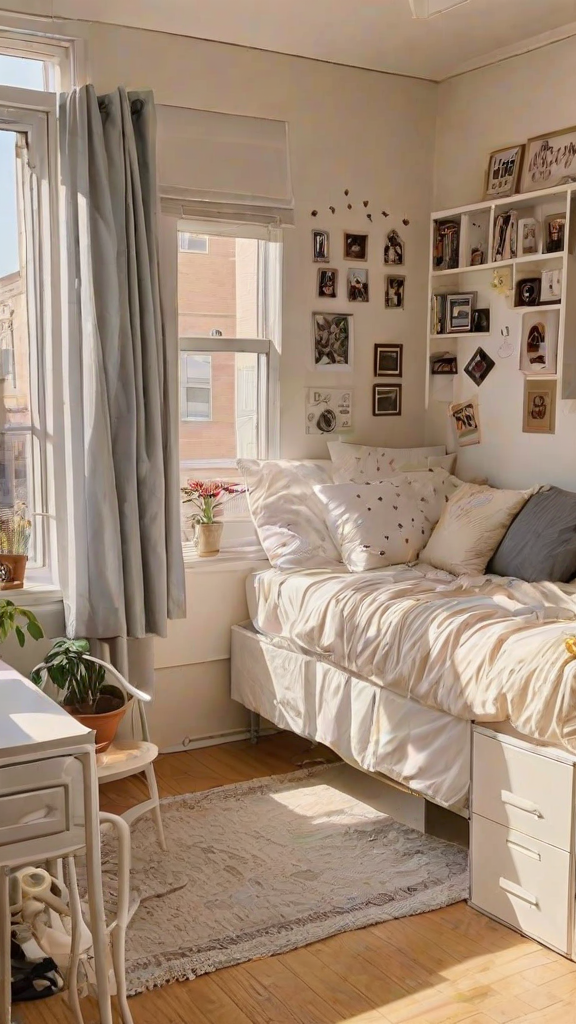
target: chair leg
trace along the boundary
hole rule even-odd
[[[160,808],[160,802],[156,778],[153,764],[148,764],[144,770],[145,775],[150,795],[155,804],[152,811],[157,831],[160,846],[163,851],[167,851],[167,847],[166,842]]]
[[[69,856],[67,859],[69,890],[69,906],[71,918],[71,944],[70,957],[67,978],[67,995],[69,1004],[77,1024],[84,1024],[78,993],[78,971],[80,955],[80,948],[82,913],[80,898],[78,890],[75,864],[73,856]]]
[[[111,931],[111,949],[119,1010],[123,1024],[134,1024],[127,999],[126,983],[125,950],[126,932],[129,919],[131,842],[130,829],[126,822],[120,817],[100,812],[100,822],[110,824],[115,828],[118,840],[118,891],[116,913],[116,918]]]
[[[250,710],[250,740],[252,744],[257,744],[259,739],[261,720],[259,713]]]

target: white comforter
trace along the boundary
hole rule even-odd
[[[355,674],[459,718],[492,721],[509,720],[519,732],[576,750],[576,663],[565,650],[564,639],[576,633],[576,586],[546,583],[530,584],[514,579],[491,576],[456,578],[421,564],[417,567],[401,566],[359,574],[326,570],[266,571],[256,576],[257,628],[266,633],[279,636]]]

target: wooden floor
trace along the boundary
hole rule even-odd
[[[282,955],[245,964],[138,996],[130,1001],[135,1024],[398,1024],[408,1021],[417,1024],[508,1024],[576,1024],[576,965],[478,914],[463,903],[435,912],[346,933]],[[285,734],[263,739],[255,748],[244,742],[164,756],[156,763],[162,795],[180,794],[291,770],[317,755],[317,750],[292,735]],[[61,996],[15,1008],[14,1020],[34,1024],[68,1024],[73,1020]],[[103,787],[102,805],[113,812],[125,809],[137,792],[138,780],[128,780]],[[94,1004],[88,1002],[85,1017],[90,1024],[98,1020]]]

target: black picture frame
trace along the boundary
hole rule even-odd
[[[403,344],[385,344],[378,343],[374,345],[374,377],[402,377],[403,373]]]
[[[472,311],[472,333],[490,334],[490,308],[479,308]]]
[[[473,355],[465,366],[464,371],[471,380],[479,387],[491,372],[495,365],[494,360],[479,346]]]
[[[385,385],[379,384],[373,384],[373,416],[400,416],[402,413],[402,385],[394,383]]]
[[[516,297],[515,306],[535,306],[539,304],[541,291],[541,278],[526,278],[517,282],[516,289]]]

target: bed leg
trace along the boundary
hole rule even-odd
[[[260,724],[261,722],[259,713],[250,710],[250,742],[255,745],[258,741],[260,733]]]

